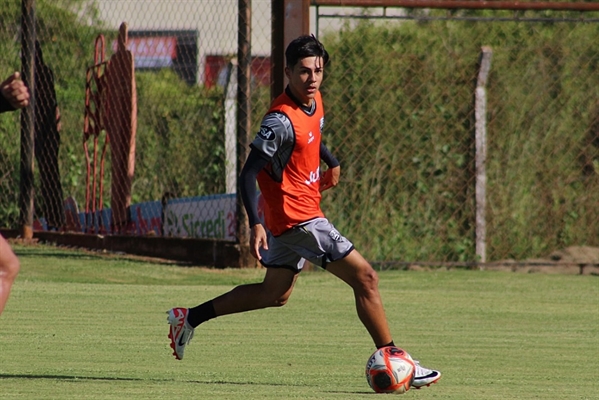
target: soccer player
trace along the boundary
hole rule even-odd
[[[345,282],[353,289],[358,316],[372,338],[377,348],[394,345],[378,288],[378,276],[371,266],[345,237],[341,235],[325,217],[320,207],[321,192],[339,184],[340,164],[321,141],[321,134],[324,123],[323,103],[319,89],[329,56],[321,43],[313,36],[301,36],[290,43],[285,52],[286,62],[285,73],[289,82],[283,94],[274,100],[262,121],[260,129],[251,145],[251,151],[243,167],[240,178],[240,190],[251,228],[250,251],[267,269],[262,283],[241,285],[226,293],[193,308],[173,308],[167,312],[170,329],[169,335],[174,356],[179,360],[183,358],[185,347],[193,336],[194,329],[202,323],[219,316],[265,308],[285,305],[293,289],[298,275],[307,260],[325,269]],[[417,388],[430,385],[441,378],[440,371],[427,369],[417,364],[413,386]],[[256,180],[266,205],[264,223],[258,217]],[[326,172],[320,169],[321,159],[327,166]]]
[[[20,267],[19,261],[6,240],[0,234],[0,315],[1,315],[9,296],[12,285],[18,274]],[[14,110],[25,107],[29,104],[29,91],[20,78],[20,74],[16,72],[0,84],[0,113]]]

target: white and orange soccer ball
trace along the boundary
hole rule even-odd
[[[404,350],[394,346],[389,346],[376,350],[370,357],[366,365],[366,377],[369,385],[376,393],[392,393],[401,394],[407,392],[410,388],[413,381],[416,367],[414,362],[409,354]]]

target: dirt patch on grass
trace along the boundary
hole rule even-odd
[[[486,264],[484,270],[495,270],[532,273],[574,274],[591,275],[599,275],[599,248],[586,246],[573,246],[563,249],[554,251],[545,258],[522,260],[518,261],[509,259]]]

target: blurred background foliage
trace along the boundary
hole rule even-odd
[[[383,25],[365,19],[320,36],[332,57],[323,86],[326,116],[324,141],[342,163],[341,185],[324,194],[323,209],[335,224],[370,261],[474,261],[474,171],[473,96],[481,46],[490,46],[494,52],[487,90],[488,149],[487,166],[487,259],[538,257],[568,245],[599,245],[599,77],[598,23],[570,22],[553,23],[512,21],[409,20]],[[157,72],[137,72],[138,122],[133,202],[160,200],[162,196],[185,197],[224,193],[225,187],[224,120],[224,93],[222,87],[189,86],[168,68]],[[58,104],[62,114],[60,169],[64,195],[84,202],[86,165],[82,144],[86,69],[94,63],[94,41],[101,32],[109,44],[117,35],[99,20],[97,9],[84,1],[72,2],[68,9],[48,0],[37,0],[37,35],[44,52],[45,61],[54,71]],[[18,219],[19,112],[0,115],[0,226],[15,227]],[[20,67],[20,8],[16,1],[0,0],[0,70],[5,77]],[[254,85],[252,93],[252,129],[256,131],[269,103],[269,87]],[[109,184],[105,184],[104,207],[110,207]],[[463,15],[485,17],[489,12],[463,12]]]
[[[321,38],[333,56],[323,89],[327,109],[326,142],[342,162],[342,185],[325,196],[324,208],[342,231],[350,233],[358,248],[376,260],[474,261],[474,116],[473,99],[481,47],[490,46],[493,53],[487,88],[487,239],[487,259],[539,257],[555,249],[575,244],[597,245],[599,241],[599,147],[598,115],[599,77],[596,72],[599,55],[593,39],[599,32],[598,23],[477,22],[448,20],[412,21],[382,25],[366,20]]]

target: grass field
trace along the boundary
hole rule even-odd
[[[187,349],[184,361],[175,361],[168,345],[165,311],[174,306],[192,306],[230,289],[233,285],[261,280],[262,270],[214,270],[191,268],[42,246],[15,247],[23,267],[0,323],[0,399],[373,399],[378,397],[368,387],[364,376],[364,364],[374,348],[367,334],[356,317],[351,290],[326,272],[302,272],[288,306],[219,318],[201,326]],[[380,273],[380,286],[396,343],[422,362],[443,372],[443,377],[436,386],[407,392],[402,398],[425,399],[599,399],[599,276],[548,275],[455,270],[432,272],[387,271]]]

